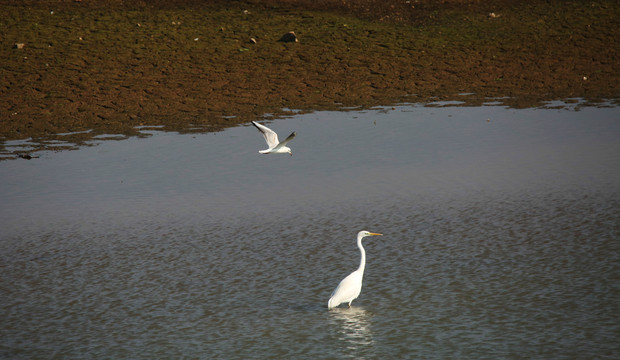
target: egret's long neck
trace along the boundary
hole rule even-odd
[[[362,236],[358,236],[357,241],[357,245],[359,249],[361,254],[360,263],[358,270],[359,271],[363,273],[364,272],[366,260],[365,251],[364,247],[362,245]]]

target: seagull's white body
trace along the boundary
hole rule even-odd
[[[277,133],[267,127],[256,122],[252,120],[252,124],[261,132],[264,137],[269,148],[264,150],[260,150],[259,153],[264,154],[288,154],[292,156],[292,152],[290,148],[285,145],[292,140],[296,136],[296,132],[292,132],[283,142],[279,142]]]
[[[334,308],[343,303],[348,303],[349,308],[351,306],[351,302],[357,298],[361,292],[363,275],[364,274],[366,258],[364,249],[362,245],[362,239],[367,236],[382,235],[378,233],[371,233],[367,231],[360,231],[357,236],[357,245],[361,254],[360,264],[357,270],[353,272],[342,280],[332,293],[328,303],[328,309]]]

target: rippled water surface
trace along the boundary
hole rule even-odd
[[[0,320],[0,358],[112,358],[116,359],[197,358],[205,359],[328,358],[376,359],[397,358],[600,358],[620,358],[620,111],[616,108],[528,109],[402,106],[364,111],[313,113],[269,123],[283,138],[294,129],[299,135],[290,144],[294,156],[257,154],[266,144],[253,126],[239,127],[215,134],[183,135],[157,132],[150,138],[106,142],[76,151],[43,154],[39,159],[0,162]],[[365,240],[368,259],[362,292],[351,308],[326,309],[331,290],[360,262],[354,234],[364,229],[385,234]]]

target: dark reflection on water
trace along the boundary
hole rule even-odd
[[[156,134],[151,139],[131,139],[70,152],[45,154],[40,160],[0,162],[0,264],[3,274],[0,280],[0,358],[423,358],[616,358],[620,352],[618,311],[620,307],[620,154],[618,110],[613,108],[572,111],[552,109],[515,110],[498,107],[464,108],[429,108],[404,106],[394,110],[311,114],[270,124],[280,133],[299,132],[292,145],[294,157],[260,156],[264,141],[253,127],[243,127],[217,134],[195,135]],[[361,229],[383,232],[383,238],[365,242],[368,260],[362,293],[350,309],[326,310],[327,298],[339,280],[355,268],[359,259],[354,236]]]

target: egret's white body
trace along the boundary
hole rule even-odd
[[[360,231],[357,236],[357,245],[361,254],[360,264],[357,270],[356,270],[342,280],[332,293],[328,303],[328,310],[336,307],[343,303],[348,303],[349,308],[351,306],[351,302],[357,298],[361,292],[363,276],[364,273],[366,260],[365,251],[362,245],[362,238],[369,236],[383,235],[378,233],[373,233],[366,231]]]
[[[277,133],[267,127],[256,122],[252,120],[252,124],[261,132],[264,137],[269,148],[265,150],[260,150],[259,153],[264,154],[288,154],[292,156],[292,152],[290,148],[285,145],[290,141],[296,136],[296,132],[292,132],[283,142],[279,142]]]

